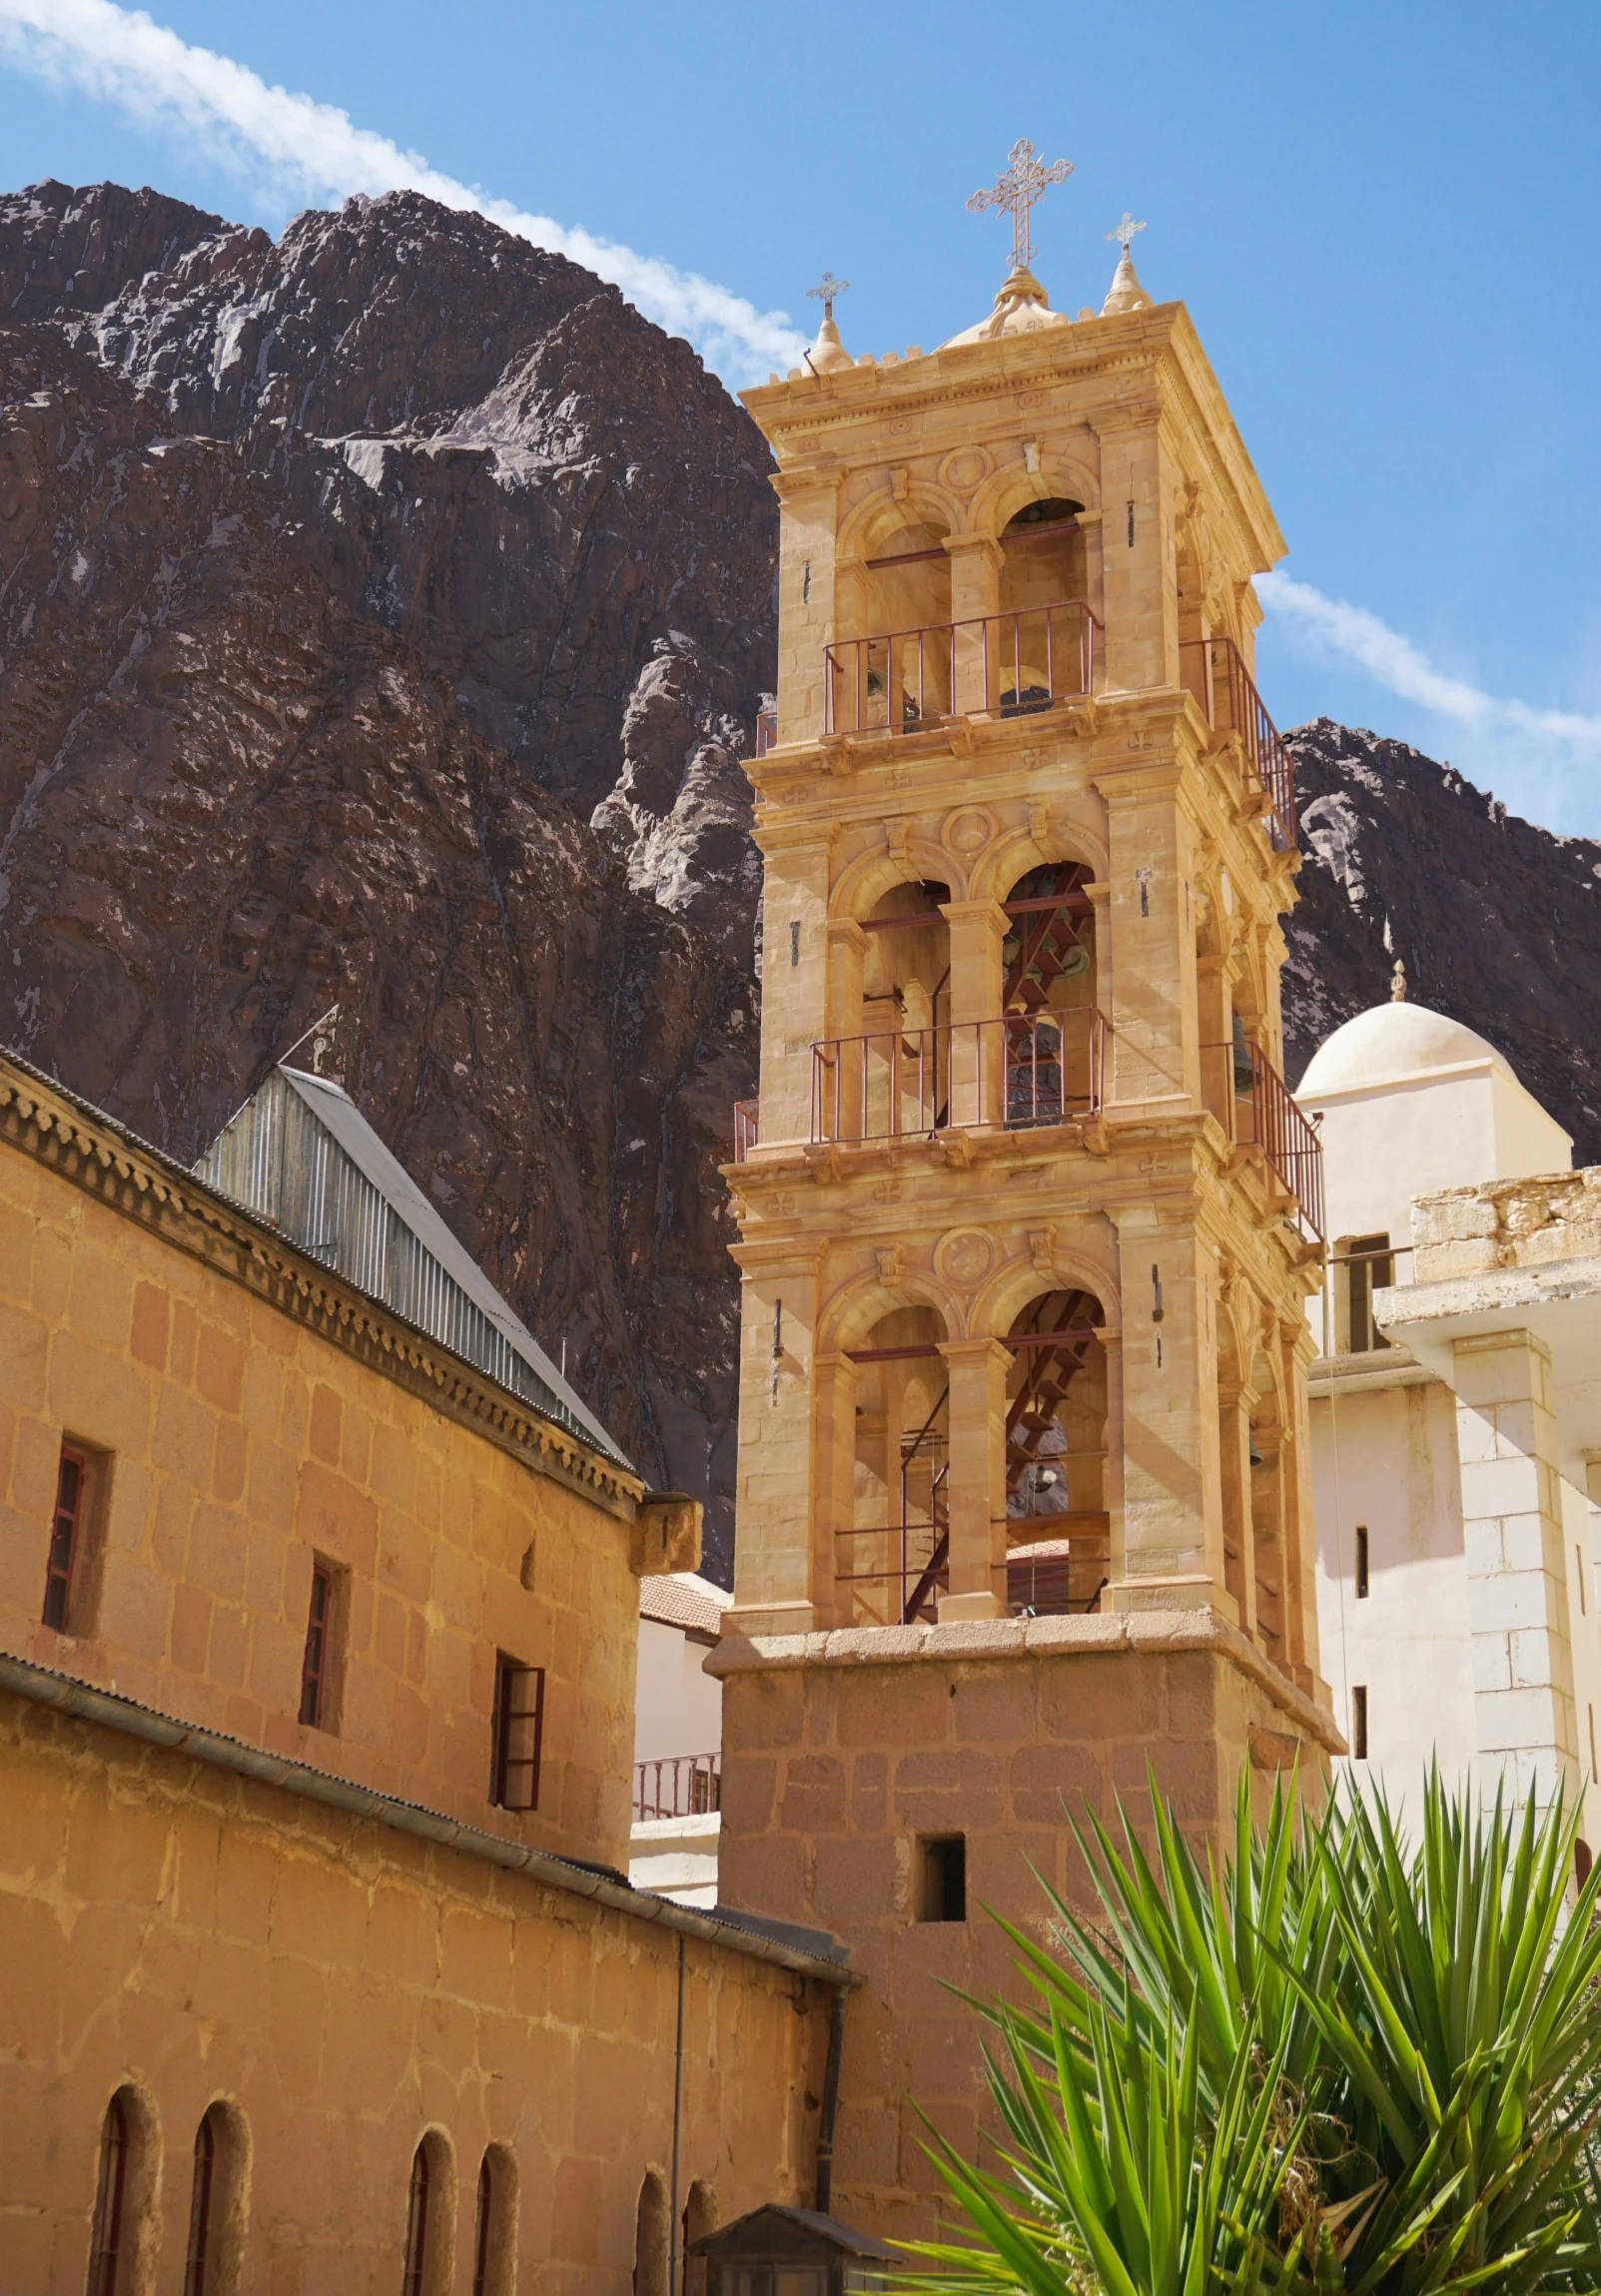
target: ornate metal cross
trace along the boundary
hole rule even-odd
[[[835,297],[849,290],[850,282],[834,280],[831,270],[826,270],[822,280],[818,285],[807,291],[808,296],[822,300],[825,320],[832,320],[832,304]]]
[[[1131,211],[1126,210],[1119,224],[1105,236],[1107,240],[1120,242],[1124,256],[1128,255],[1132,238],[1147,227],[1147,223],[1133,220]]]
[[[1047,166],[1038,159],[1033,142],[1025,138],[1016,143],[1009,154],[1009,166],[993,188],[975,193],[967,202],[968,210],[977,212],[1000,207],[1012,216],[1014,236],[1013,269],[1027,269],[1034,257],[1030,218],[1031,210],[1049,186],[1063,182],[1072,174],[1074,164],[1063,160]]]

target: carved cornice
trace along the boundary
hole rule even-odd
[[[528,1404],[302,1251],[286,1237],[9,1053],[0,1055],[0,1144],[26,1155],[157,1239],[186,1253],[516,1458],[526,1467],[566,1487],[622,1521],[633,1520],[645,1483],[543,1418]]]

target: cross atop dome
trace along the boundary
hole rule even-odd
[[[1134,221],[1131,211],[1126,209],[1120,223],[1105,235],[1107,241],[1117,241],[1121,246],[1124,256],[1128,256],[1133,238],[1148,227],[1144,221]]]
[[[809,298],[820,299],[823,303],[825,321],[833,319],[832,305],[835,298],[848,291],[851,283],[834,279],[830,268],[825,273],[819,284],[806,291]]]
[[[1011,148],[1008,167],[992,188],[974,193],[966,204],[973,213],[999,207],[1011,215],[1014,235],[1013,271],[1027,271],[1034,257],[1030,213],[1048,187],[1064,182],[1074,171],[1074,163],[1060,160],[1048,166],[1039,160],[1033,142],[1023,137]]]

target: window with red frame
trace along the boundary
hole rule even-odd
[[[333,1566],[320,1560],[314,1563],[304,1655],[299,1720],[304,1725],[316,1728],[330,1728],[330,1691],[334,1655],[333,1644],[337,1572]]]
[[[537,1809],[542,1743],[544,1669],[525,1665],[501,1652],[496,1657],[492,1730],[493,1756],[489,1799],[492,1805],[511,1811],[531,1812]]]
[[[67,1631],[74,1612],[75,1579],[81,1578],[87,1536],[92,1464],[85,1449],[64,1442],[60,1454],[57,1491],[48,1558],[42,1622],[59,1631]]]

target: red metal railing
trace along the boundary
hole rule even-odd
[[[1245,1039],[1201,1048],[1227,1055],[1228,1129],[1235,1143],[1259,1146],[1276,1176],[1295,1201],[1303,1226],[1322,1244],[1326,1230],[1321,1140],[1260,1046]]]
[[[1184,667],[1184,682],[1201,705],[1216,733],[1238,733],[1246,761],[1270,799],[1269,834],[1278,850],[1292,850],[1296,840],[1296,805],[1293,762],[1264,706],[1236,645],[1224,635],[1182,644],[1181,655],[1190,657]]]
[[[1013,1615],[1055,1616],[1093,1613],[1098,1607],[1100,1595],[1107,1582],[1104,1574],[1099,1574],[1089,1586],[1083,1584],[1093,1567],[1082,1563],[1078,1575],[1081,1584],[1074,1585],[1070,1542],[1065,1540],[1043,1548],[1010,1555],[1007,1568],[1008,1606]]]
[[[734,1104],[734,1161],[738,1163],[746,1160],[750,1151],[759,1143],[759,1099],[750,1099]]]
[[[911,731],[960,715],[989,711],[1010,717],[1048,708],[1060,700],[1090,695],[1094,687],[1097,617],[1083,601],[1061,601],[984,617],[838,641],[825,647],[825,732],[830,733],[876,730]]]
[[[759,760],[778,744],[778,722],[776,709],[759,712],[756,719],[756,739],[755,756]]]
[[[1025,1130],[1096,1115],[1104,1105],[1107,1045],[1112,1025],[1096,1007],[883,1033],[813,1043],[812,1143],[863,1142],[937,1133],[949,1127]]]
[[[720,1810],[720,1752],[651,1760],[634,1765],[634,1820],[642,1822],[708,1814]]]

